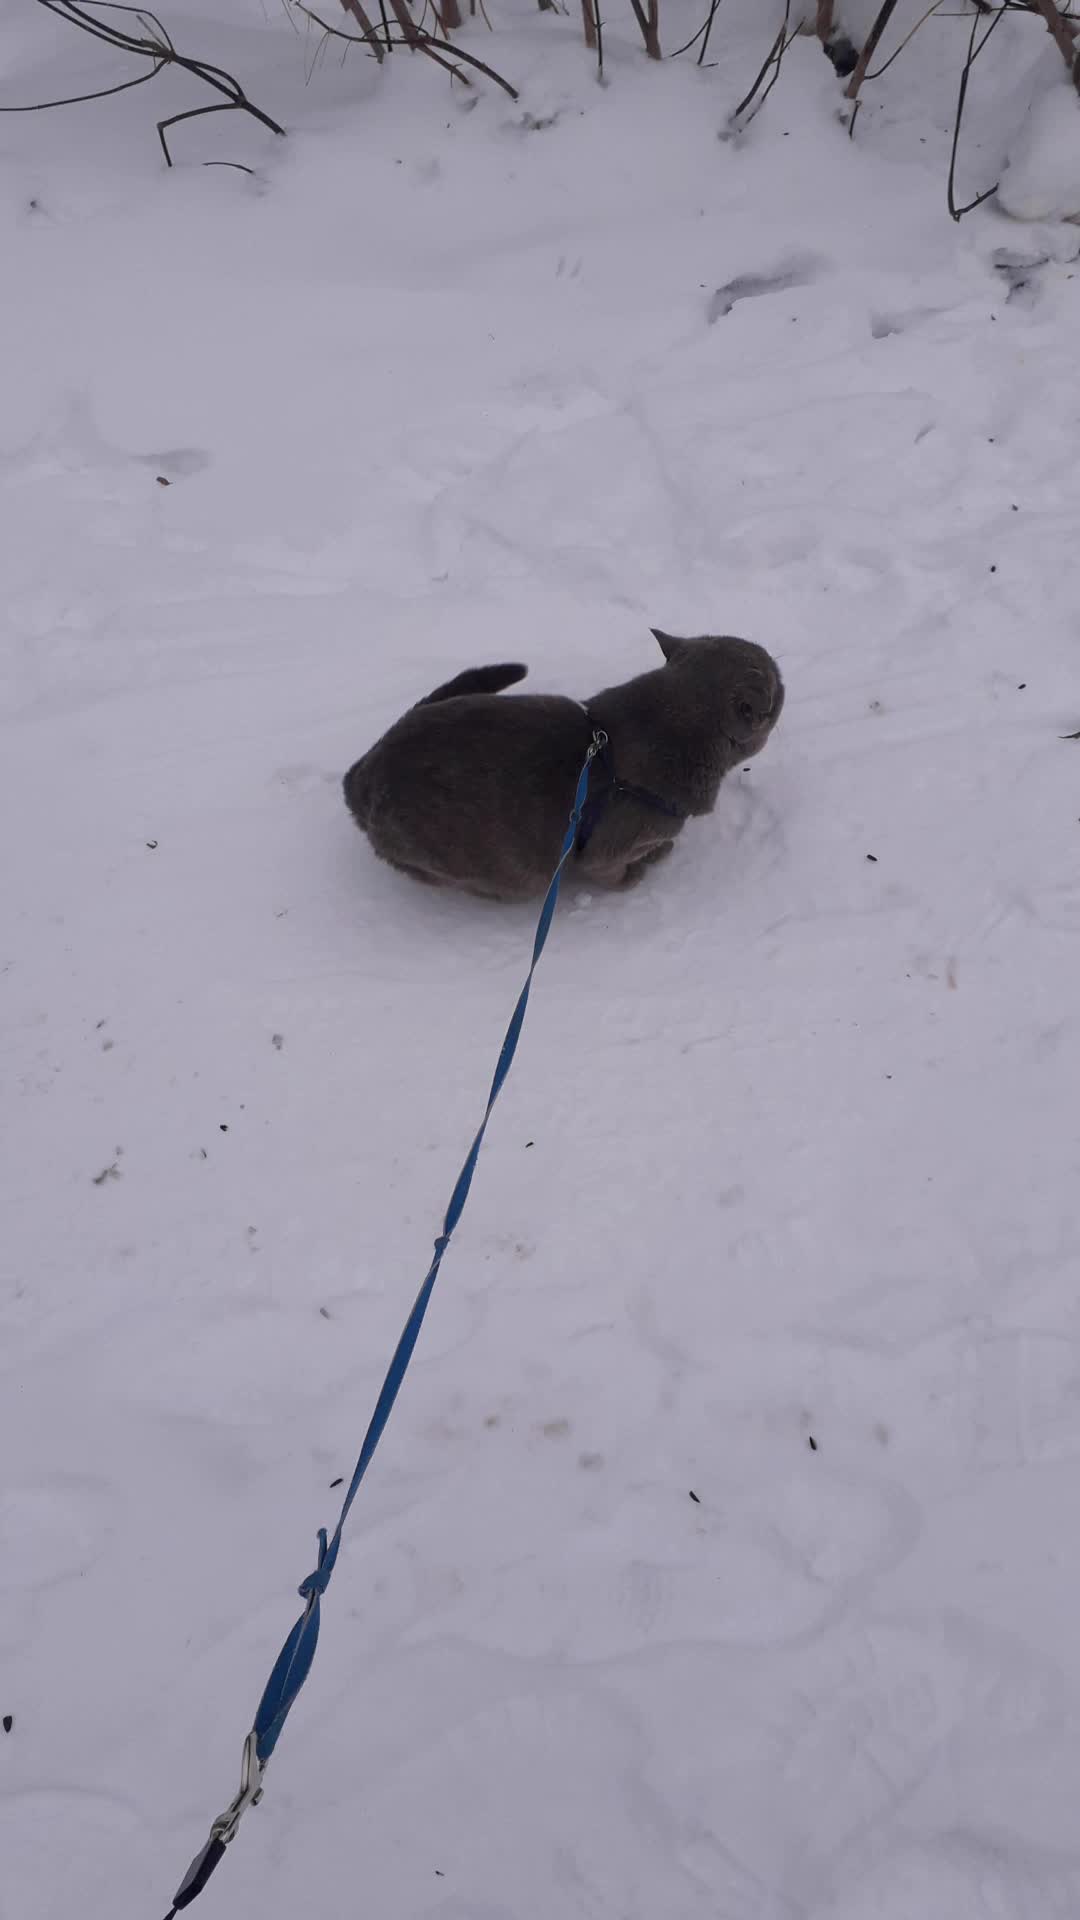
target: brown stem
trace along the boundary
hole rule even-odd
[[[833,31],[835,6],[835,0],[817,0],[815,29],[817,36],[823,45],[828,41]]]
[[[460,63],[485,75],[516,101],[520,94],[501,74],[474,54],[440,39],[418,26],[411,14],[405,0],[390,0],[390,4],[401,29],[401,40],[388,42],[393,45],[406,45],[410,50],[422,52],[466,86],[471,86],[472,82]],[[333,38],[364,44],[359,36],[353,36],[329,25],[310,9],[302,8]],[[453,56],[449,61],[445,55]]]
[[[365,39],[369,42],[377,60],[380,64],[384,57],[384,50],[372,21],[367,14],[360,0],[340,0],[343,11],[357,21],[362,30]]]
[[[595,50],[597,45],[596,22],[593,7],[593,0],[581,0],[585,43],[588,50]]]
[[[463,84],[471,88],[472,82],[461,67],[434,50],[435,44],[425,34],[417,44],[419,50],[423,52],[438,65]]]
[[[643,37],[648,58],[658,61],[662,59],[658,28],[659,12],[659,0],[646,0],[647,12],[642,6],[639,0],[630,0]]]
[[[884,0],[865,43],[845,91],[847,100],[856,101],[872,58],[899,0]]]
[[[420,44],[422,38],[405,0],[390,0],[391,9],[400,27],[404,41],[408,45],[414,47]]]

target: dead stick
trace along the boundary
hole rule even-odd
[[[389,0],[402,29],[402,39],[389,45],[406,45],[410,50],[424,53],[438,65],[467,86],[471,86],[471,80],[458,63],[462,62],[489,78],[515,101],[520,97],[518,91],[497,71],[477,56],[461,48],[437,38],[417,25],[409,12],[404,0]],[[301,8],[331,37],[355,44],[366,44],[361,36],[348,34],[330,25],[310,9]],[[452,62],[445,59],[443,55],[452,55]]]
[[[209,62],[182,55],[176,50],[164,25],[147,7],[142,9],[113,0],[99,0],[109,12],[133,18],[142,30],[138,35],[86,11],[78,0],[38,0],[46,10],[114,49],[135,53],[151,61],[150,70],[136,79],[80,96],[37,103],[28,108],[2,106],[3,113],[43,110],[110,95],[153,78],[170,64],[197,77],[225,99],[212,111],[245,111],[278,136],[284,137],[284,128],[248,99],[239,82],[231,74]],[[172,162],[163,129],[184,119],[201,117],[212,109],[200,109],[175,115],[158,124],[159,137],[168,166]]]
[[[899,0],[884,0],[870,31],[846,90],[847,100],[856,101],[871,60]]]
[[[931,3],[902,40],[899,45],[880,67],[868,73],[866,77],[871,80],[879,79],[900,56],[922,27],[944,5],[944,0],[931,0]]]
[[[384,58],[384,48],[379,40],[374,26],[361,3],[361,0],[340,0],[343,11],[355,19],[362,29],[365,39],[369,41],[377,61],[381,63]]]
[[[974,210],[997,191],[998,182],[982,192],[964,206],[958,207],[955,200],[955,181],[960,135],[969,84],[974,63],[982,52],[1005,15],[1005,9],[1000,7],[991,14],[990,23],[979,40],[978,35],[982,14],[977,10],[973,17],[968,52],[960,81],[953,133],[947,184],[947,204],[951,217],[958,222],[969,212]]]
[[[407,45],[414,47],[420,43],[421,35],[404,0],[390,0],[391,9],[395,16],[401,29],[403,37]]]
[[[705,26],[704,35],[698,57],[697,63],[699,67],[704,64],[713,25],[720,2],[720,0],[712,0],[709,16]]]
[[[631,0],[632,7],[643,37],[648,57],[658,61],[662,58],[658,34],[658,8],[659,0],[647,0],[648,8],[647,15],[639,0]]]
[[[519,91],[497,71],[478,57],[458,46],[440,41],[429,34],[421,34],[415,44],[418,50],[427,53],[441,65],[446,66],[446,62],[439,59],[437,51],[451,55],[455,61],[462,62],[482,73],[515,101],[519,99]],[[449,69],[466,84],[471,84],[467,75],[461,72],[459,66]]]
[[[785,17],[770,50],[749,91],[736,107],[730,117],[731,125],[736,122],[753,101],[775,61],[778,65],[786,48],[788,16],[790,11],[790,0],[788,2]]]

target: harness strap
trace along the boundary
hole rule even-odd
[[[613,797],[617,795],[630,799],[669,818],[683,821],[687,816],[678,808],[646,788],[619,779],[613,765],[609,740],[605,730],[601,729],[588,707],[582,703],[582,709],[594,730],[594,734],[603,734],[604,744],[598,750],[595,765],[605,783],[598,787],[595,776],[583,809],[574,851],[580,856],[597,829]]]

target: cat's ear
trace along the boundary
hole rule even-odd
[[[664,655],[666,661],[671,661],[684,645],[683,641],[658,629],[649,629],[657,641]]]

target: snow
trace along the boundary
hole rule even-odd
[[[1038,95],[1020,131],[999,184],[999,201],[1006,212],[1020,219],[1033,220],[1080,217],[1080,97],[1070,80],[1058,80]]]
[[[742,631],[777,653],[789,693],[777,736],[649,883],[623,898],[567,892],[536,982],[524,1037],[404,1392],[350,1522],[311,1676],[240,1838],[198,1904],[199,1915],[375,1912],[437,1920],[998,1920],[1055,1920],[1079,1909],[1080,1154],[1077,1147],[1080,768],[1076,556],[1076,232],[1047,225],[1027,235],[989,205],[956,228],[943,209],[955,76],[926,27],[845,136],[828,63],[802,38],[748,136],[717,140],[783,11],[732,0],[716,19],[713,70],[643,61],[629,14],[607,26],[608,86],[597,87],[575,20],[511,5],[466,41],[522,89],[465,96],[422,60],[320,57],[272,8],[169,0],[176,44],[232,69],[290,137],[224,115],[174,128],[175,171],[163,171],[153,121],[203,99],[173,75],[105,102],[0,121],[0,525],[3,529],[3,1154],[7,1191],[0,1367],[0,1889],[1,1920],[156,1915],[237,1784],[241,1741],[346,1476],[481,1107],[532,940],[533,915],[415,889],[374,861],[340,803],[339,774],[415,696],[474,661],[522,657],[535,686],[582,694],[656,663],[648,628]],[[2,99],[47,98],[123,76],[94,43],[9,1],[0,10]],[[962,194],[990,183],[1035,34],[1009,20],[980,64],[961,151]],[[700,20],[689,7],[663,23],[672,47]]]

